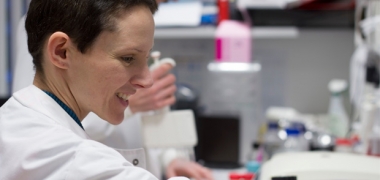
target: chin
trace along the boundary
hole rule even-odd
[[[123,122],[124,118],[124,116],[120,117],[113,117],[108,119],[107,122],[113,125],[118,125]]]

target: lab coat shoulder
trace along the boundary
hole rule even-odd
[[[81,144],[80,138],[66,129],[59,126],[56,122],[52,121],[42,114],[36,113],[32,109],[24,108],[12,97],[0,110],[0,168],[2,172],[0,174],[0,179],[64,179],[65,174],[76,152],[77,147]],[[27,116],[32,114],[35,116]]]
[[[89,139],[85,136],[83,131],[53,100],[48,96],[34,87],[30,87],[23,92],[16,94],[6,103],[0,109],[0,179],[15,179],[19,180],[26,179],[128,179],[133,180],[137,179],[156,180],[156,178],[145,170],[134,166],[130,163],[118,152],[102,144]]]

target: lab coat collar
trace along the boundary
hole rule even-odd
[[[88,135],[85,132],[72,118],[57,102],[36,86],[32,85],[14,93],[13,96],[15,99],[25,106],[36,111],[40,112],[48,117],[57,123],[73,131],[77,135],[85,139],[89,139]]]

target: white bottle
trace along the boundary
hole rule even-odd
[[[347,83],[345,80],[341,80],[335,79],[336,80],[331,80],[329,84],[329,89],[331,93],[330,99],[329,114],[329,126],[330,132],[334,135],[338,137],[346,137],[349,127],[349,121],[348,116],[344,107],[343,100],[343,93],[347,88]]]

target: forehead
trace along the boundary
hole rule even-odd
[[[112,50],[126,48],[134,48],[144,50],[152,48],[154,35],[154,23],[153,16],[151,12],[148,7],[142,6],[138,6],[130,8],[126,11],[121,13],[118,17],[114,19],[114,24],[115,28],[114,31],[103,31],[99,36],[94,45],[94,49],[98,46]]]

